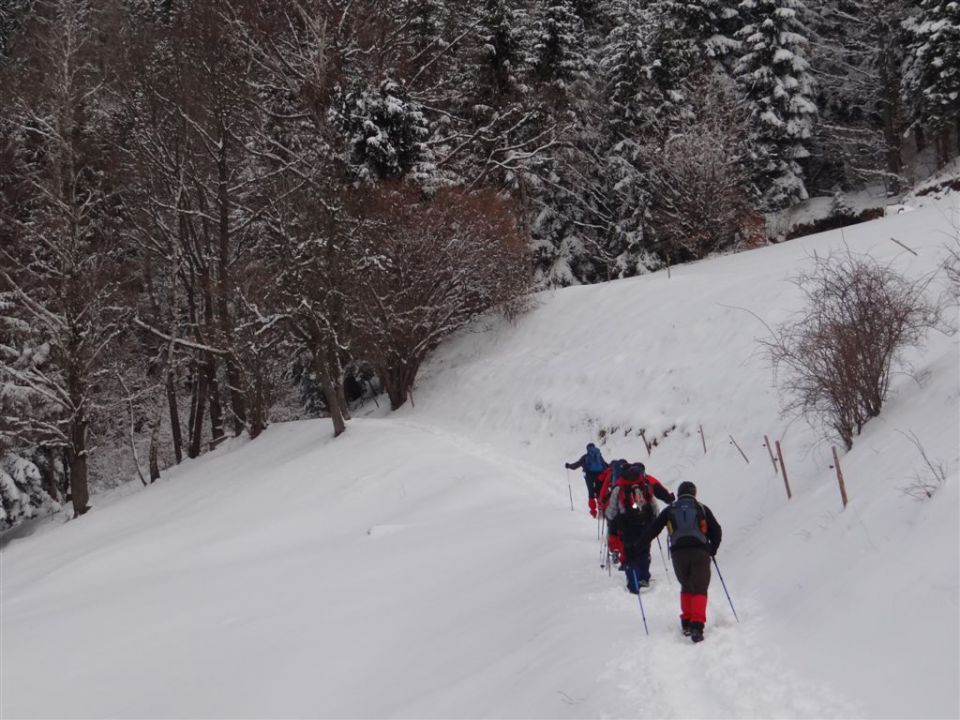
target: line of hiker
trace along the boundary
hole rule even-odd
[[[574,463],[564,463],[567,469],[582,469],[587,487],[590,515],[596,518],[600,512],[607,523],[608,562],[619,563],[619,569],[625,573],[627,590],[635,594],[650,584],[650,545],[666,526],[668,533],[668,546],[675,574],[680,584],[681,631],[695,643],[703,640],[706,620],[707,592],[711,577],[711,561],[721,544],[722,530],[711,510],[696,499],[696,485],[686,480],[678,485],[676,497],[656,478],[648,474],[643,463],[632,463],[622,458],[607,463],[596,446],[589,442],[585,454]],[[658,513],[657,499],[667,505]]]

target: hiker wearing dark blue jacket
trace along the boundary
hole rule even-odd
[[[664,509],[644,534],[644,540],[651,541],[666,527],[669,533],[669,545],[675,573],[680,584],[681,620],[682,632],[696,642],[702,641],[706,621],[707,593],[710,580],[710,564],[720,545],[722,538],[722,530],[711,510],[696,499],[696,487],[693,482],[685,481],[678,486],[676,501]]]
[[[587,488],[590,513],[593,517],[597,517],[597,505],[596,500],[598,488],[598,477],[608,465],[599,449],[592,443],[587,443],[585,454],[573,463],[565,463],[566,469],[582,469]]]

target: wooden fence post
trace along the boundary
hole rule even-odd
[[[647,440],[645,436],[645,430],[640,430],[639,433],[644,443],[649,457],[652,453],[651,452],[651,444]]]
[[[792,495],[788,479],[788,476],[783,457],[781,446],[779,440],[775,442],[776,448],[786,489],[788,500],[792,498]]]
[[[707,454],[706,444],[705,443],[705,439],[702,427],[702,423],[700,426],[699,424],[699,432],[701,437],[704,453],[705,454]]]
[[[768,449],[768,453],[774,469],[775,475],[778,474],[778,470],[777,461],[773,454],[772,448],[769,442],[768,436],[764,434],[764,446]]]
[[[748,458],[743,451],[732,435],[728,435],[731,441],[735,446],[738,450],[746,462],[749,464],[750,462]]]
[[[843,508],[846,508],[848,501],[844,479],[838,457],[837,451],[835,446],[832,446],[832,450],[837,477],[842,500]]]

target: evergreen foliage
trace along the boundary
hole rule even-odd
[[[752,131],[755,135],[757,183],[761,187],[765,207],[777,209],[808,197],[801,164],[810,155],[808,147],[817,110],[813,95],[814,84],[805,55],[806,38],[801,16],[804,7],[796,0],[743,0],[740,5],[745,25],[736,34],[743,44],[743,50],[734,68],[735,75],[752,107]]]
[[[910,19],[907,25],[911,37],[908,52],[908,70],[905,82],[907,91],[913,102],[915,120],[940,131],[957,124],[960,119],[960,4],[953,0],[921,0],[918,14]]]

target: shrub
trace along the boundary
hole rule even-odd
[[[795,279],[809,301],[797,317],[774,330],[772,339],[765,342],[786,394],[785,412],[798,412],[815,424],[821,424],[836,434],[848,450],[868,419],[878,415],[889,391],[892,371],[902,363],[902,351],[923,341],[927,330],[939,325],[941,306],[927,300],[925,292],[932,277],[909,280],[868,256],[846,253],[814,258],[814,268]]]

